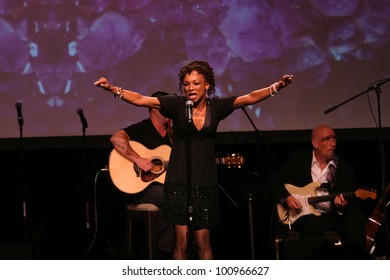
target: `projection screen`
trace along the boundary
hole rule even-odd
[[[319,123],[327,123],[336,128],[364,128],[375,127],[380,116],[384,127],[390,127],[390,83],[386,83],[390,76],[390,1],[348,0],[284,0],[274,1],[236,0],[171,1],[133,0],[61,0],[0,0],[0,89],[1,93],[0,114],[2,128],[0,138],[18,137],[20,132],[16,104],[20,104],[24,137],[75,136],[82,134],[82,127],[77,110],[82,109],[88,124],[86,135],[108,135],[147,116],[147,110],[129,105],[92,85],[99,77],[104,76],[113,84],[148,95],[155,91],[165,91],[178,95],[178,73],[180,67],[192,60],[207,60],[215,70],[217,86],[216,96],[241,95],[275,82],[284,74],[293,74],[296,81],[278,95],[246,109],[251,119],[259,130],[286,130],[309,129]],[[220,124],[219,131],[249,131],[254,129],[242,110],[237,110]],[[352,99],[328,114],[323,111],[352,98]],[[382,110],[378,116],[378,103]]]

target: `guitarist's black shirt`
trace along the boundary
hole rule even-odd
[[[149,149],[154,149],[164,144],[171,146],[171,142],[167,133],[165,137],[161,136],[154,126],[149,118],[137,123],[129,126],[123,129],[129,136],[131,140],[136,141],[142,144]]]

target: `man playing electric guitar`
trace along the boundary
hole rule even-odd
[[[292,153],[288,159],[270,178],[269,183],[277,198],[290,213],[296,213],[299,217],[290,224],[290,228],[299,233],[302,238],[322,238],[325,231],[335,231],[339,233],[342,239],[344,245],[351,245],[355,248],[364,248],[365,240],[365,218],[362,212],[358,208],[356,196],[346,197],[341,193],[356,192],[356,188],[354,174],[354,169],[350,163],[343,159],[335,155],[335,151],[337,143],[336,136],[334,130],[326,125],[319,125],[313,129],[311,137],[312,150],[298,152]],[[301,201],[287,190],[286,184],[288,184],[303,188],[313,182],[319,182],[318,187],[323,183],[328,183],[326,188],[317,188],[317,196],[336,194],[331,199],[312,205],[320,215],[309,214],[300,216],[298,214],[304,209]],[[285,219],[291,219],[291,217],[285,217]]]
[[[150,150],[154,150],[158,151],[158,147],[171,147],[171,134],[170,119],[163,117],[160,113],[158,109],[149,108],[149,118],[127,127],[118,131],[111,136],[111,141],[114,146],[116,153],[133,162],[136,167],[142,172],[146,174],[155,168],[149,157],[148,158],[140,156],[135,149],[129,144],[133,141],[141,144]],[[163,200],[163,184],[164,180],[152,180],[146,186],[129,193],[134,193],[127,196],[127,202],[136,204],[145,203],[150,203],[160,207]],[[162,214],[160,210],[159,223],[158,245],[159,253],[159,258],[171,258],[175,241],[174,229],[172,224],[163,219]],[[164,92],[157,92],[150,95],[155,97],[161,95],[169,95]],[[118,169],[109,167],[110,174],[112,178],[117,177],[110,173]],[[134,172],[134,170],[128,170],[128,172]],[[163,155],[154,155],[158,157]],[[127,183],[131,185],[132,181]]]

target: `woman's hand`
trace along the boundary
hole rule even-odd
[[[282,79],[280,81],[279,79],[278,86],[278,90],[279,90],[285,87],[293,82],[293,75],[283,75]]]
[[[100,87],[106,90],[109,90],[110,92],[111,85],[108,80],[107,78],[103,77],[99,78],[94,84],[95,86]]]

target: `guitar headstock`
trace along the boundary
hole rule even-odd
[[[238,153],[233,153],[231,154],[226,155],[228,156],[220,157],[216,158],[216,163],[221,165],[225,165],[229,168],[240,168],[244,165],[245,161],[245,160],[244,156]]]
[[[377,195],[376,191],[372,189],[369,189],[366,188],[362,189],[358,189],[355,193],[356,197],[363,199],[371,198],[372,199],[376,199]]]

